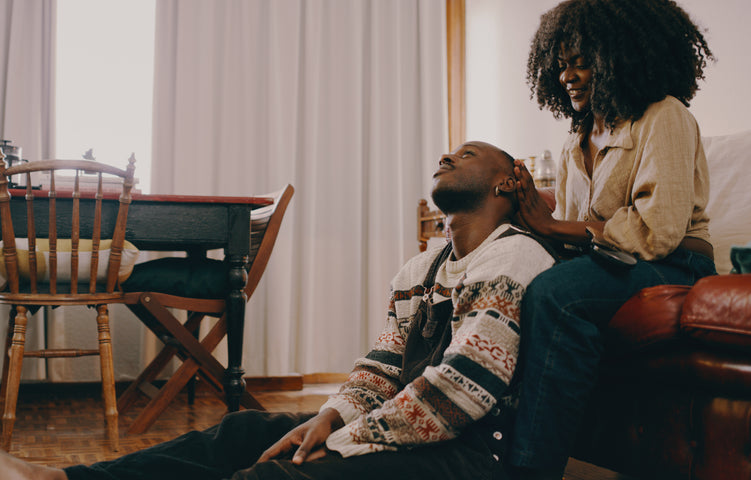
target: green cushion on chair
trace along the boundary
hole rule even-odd
[[[121,284],[123,291],[150,291],[191,298],[224,298],[228,291],[228,266],[223,261],[204,258],[187,258],[169,257],[150,261],[135,265],[129,278]]]

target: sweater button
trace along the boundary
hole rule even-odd
[[[495,461],[498,462],[500,459],[498,455],[494,454],[492,456]]]
[[[493,433],[493,438],[496,440],[500,440],[503,438],[503,434],[501,432],[497,431]]]

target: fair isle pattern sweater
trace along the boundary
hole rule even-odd
[[[520,302],[526,287],[537,274],[553,265],[554,260],[540,244],[526,235],[517,234],[497,239],[510,226],[506,224],[499,227],[477,248],[458,261],[447,260],[438,270],[432,294],[434,304],[451,299],[453,306],[451,325],[452,338],[439,365],[427,367],[419,377],[406,386],[399,383],[406,339],[424,291],[422,284],[431,264],[443,248],[435,247],[414,257],[405,264],[393,280],[387,322],[373,349],[365,357],[358,360],[346,383],[320,409],[335,408],[346,424],[327,439],[326,446],[345,457],[448,440],[457,437],[466,426],[486,415],[494,406],[507,388],[515,369],[519,343]]]

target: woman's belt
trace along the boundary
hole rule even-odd
[[[688,250],[705,256],[713,260],[714,260],[713,248],[711,244],[705,240],[695,237],[688,237],[688,236],[683,239],[679,245],[679,248],[683,248]]]

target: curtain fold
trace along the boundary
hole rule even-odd
[[[249,375],[348,371],[354,360],[369,348],[386,320],[389,281],[404,261],[417,252],[415,213],[418,199],[428,195],[434,165],[447,145],[445,78],[445,2],[434,0],[271,0],[159,0],[157,18],[152,192],[219,195],[254,195],[278,189],[288,182],[297,188],[264,278],[247,307],[244,366]]]
[[[23,158],[36,159],[54,157],[54,86],[56,1],[52,0],[0,0],[0,83],[0,139],[10,140],[13,145],[21,147]],[[42,312],[29,319],[28,348],[34,348],[45,344]],[[23,379],[43,379],[46,374],[45,361],[24,362]],[[7,333],[9,309],[6,305],[0,308],[0,334],[4,340]],[[5,359],[0,357],[0,366]]]

